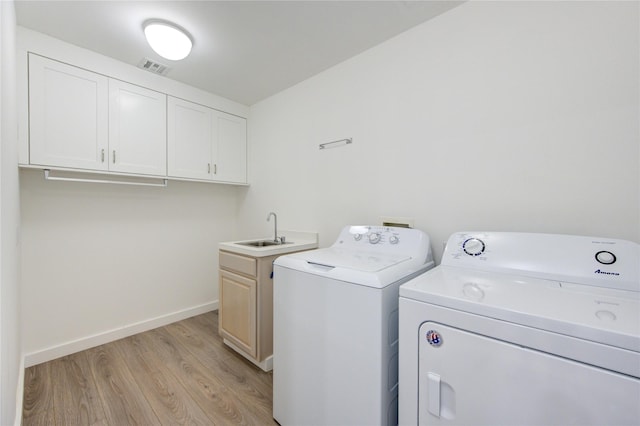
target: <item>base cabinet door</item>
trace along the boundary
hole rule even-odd
[[[257,282],[253,280],[225,270],[220,270],[220,309],[219,326],[221,335],[254,357],[257,357],[257,333],[256,326],[257,306],[256,302],[257,288]]]

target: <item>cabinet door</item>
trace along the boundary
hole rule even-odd
[[[212,156],[213,133],[212,110],[203,106],[169,96],[168,101],[168,176],[210,180],[213,171]]]
[[[214,175],[213,179],[226,182],[247,183],[247,169],[246,160],[247,156],[246,127],[246,119],[228,114],[216,110],[214,115],[215,127],[215,144]]]
[[[256,324],[257,318],[256,314],[257,308],[256,302],[257,284],[255,280],[249,279],[225,270],[220,270],[219,323],[220,334],[253,357],[257,357],[257,335]]]
[[[117,80],[109,79],[109,171],[166,176],[167,168],[166,108],[166,95],[161,93]]]
[[[99,170],[107,170],[106,154],[108,139],[108,78],[104,76],[35,55],[29,53],[29,108],[30,130],[30,164]]]

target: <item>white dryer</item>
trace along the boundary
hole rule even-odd
[[[398,289],[401,284],[434,266],[429,237],[421,230],[389,227],[345,227],[331,247],[278,257],[274,264],[274,353],[273,376],[273,416],[282,425],[397,425],[398,363]]]
[[[560,235],[486,232],[464,232],[451,235],[440,265],[400,287],[400,358],[399,420],[402,425],[636,425],[640,424],[640,250],[638,244],[621,240]]]

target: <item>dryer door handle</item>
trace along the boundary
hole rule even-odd
[[[427,376],[428,385],[427,390],[427,408],[429,413],[439,418],[440,416],[440,397],[441,393],[440,390],[441,380],[439,375],[431,372],[429,372]]]

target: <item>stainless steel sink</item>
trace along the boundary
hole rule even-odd
[[[290,244],[293,242],[286,242],[282,243],[278,241],[278,242],[271,240],[257,240],[259,241],[241,242],[236,243],[238,244],[247,246],[258,247],[277,246],[279,245]]]

